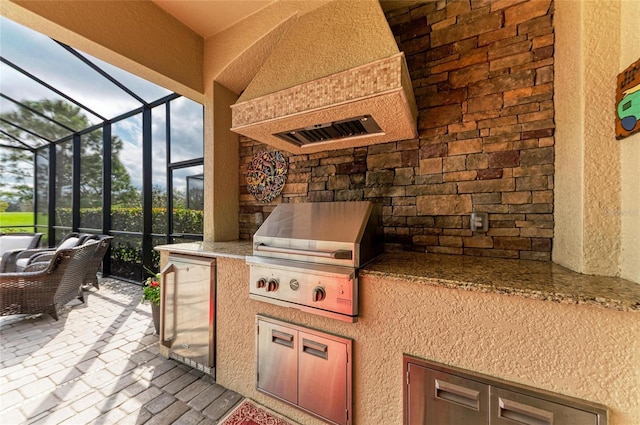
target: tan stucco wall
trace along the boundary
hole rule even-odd
[[[621,176],[622,189],[621,194],[621,232],[622,236],[621,245],[621,277],[636,282],[640,282],[640,132],[620,142]],[[640,1],[623,1],[621,7],[621,25],[620,29],[621,47],[620,64],[618,72],[621,72],[640,58],[640,31],[638,31],[638,23],[640,19]]]
[[[504,295],[479,293],[424,285],[420,283],[364,277],[360,285],[360,318],[355,324],[320,317],[248,299],[249,267],[241,260],[221,258],[217,264],[217,382],[305,424],[321,424],[309,416],[255,390],[255,315],[259,313],[354,339],[354,424],[402,424],[402,354],[406,353],[547,390],[604,404],[610,409],[610,425],[634,425],[640,423],[640,399],[636,396],[640,385],[640,315],[632,312],[621,312],[588,306],[568,305]]]
[[[49,36],[148,80],[202,103],[204,90],[202,72],[203,42],[202,38],[149,1],[122,1],[118,2],[92,1],[46,1],[0,0],[1,14],[12,20]]]
[[[615,86],[617,74],[636,59],[639,51],[636,34],[628,38],[627,33],[636,33],[635,24],[640,17],[637,6],[631,2],[615,0],[582,2],[556,1],[554,21],[556,36],[554,100],[556,109],[555,206],[554,212],[556,224],[553,253],[553,261],[582,273],[623,277],[640,283],[640,264],[637,244],[640,215],[637,198],[638,187],[637,168],[638,155],[637,140],[616,141],[614,132]],[[623,51],[627,59],[622,58]]]
[[[205,110],[205,115],[209,115],[205,120],[206,124],[205,133],[205,196],[204,239],[208,241],[228,241],[237,239],[239,232],[239,223],[238,219],[239,207],[239,176],[237,172],[233,173],[228,169],[238,170],[239,164],[239,150],[238,135],[230,131],[231,125],[231,106],[237,99],[237,95],[214,81],[211,96],[207,96],[208,101]],[[211,139],[215,143],[208,143]]]

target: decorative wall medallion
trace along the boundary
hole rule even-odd
[[[248,168],[246,177],[249,191],[258,201],[265,202],[269,202],[276,198],[281,192],[285,184],[288,167],[286,158],[279,151],[264,151],[254,155]]]

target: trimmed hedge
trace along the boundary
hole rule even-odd
[[[113,241],[111,247],[111,275],[142,282],[148,275],[142,266],[141,238],[134,236],[118,236]],[[143,218],[142,208],[113,208],[111,216],[111,227],[115,230],[137,232],[142,232]],[[174,233],[182,233],[203,234],[203,211],[184,209],[173,209]],[[80,228],[102,229],[102,208],[83,208],[80,212],[81,219]],[[152,208],[152,228],[154,233],[165,234],[167,225],[168,213],[166,208]],[[72,210],[68,208],[57,208],[56,213],[56,224],[72,222]],[[153,262],[153,268],[156,272],[159,268],[160,254],[154,250],[152,254]]]
[[[113,230],[140,232],[143,225],[143,217],[142,208],[137,207],[135,208],[116,208],[112,209],[111,220],[111,226]],[[203,234],[203,211],[187,209],[173,209],[174,233],[182,233]],[[81,221],[80,227],[87,228],[102,229],[102,208],[84,208],[80,210]],[[166,208],[152,208],[152,228],[155,233],[165,233],[168,217]],[[72,222],[72,210],[69,208],[58,208],[56,211],[56,225],[61,225]]]

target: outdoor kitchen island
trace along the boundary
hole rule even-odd
[[[256,315],[260,314],[296,324],[353,339],[353,424],[401,424],[403,416],[403,353],[537,388],[605,405],[609,409],[608,424],[640,424],[640,402],[636,396],[640,382],[640,286],[622,279],[582,275],[548,262],[452,256],[395,251],[388,251],[360,270],[359,315],[356,323],[349,323],[249,299],[249,267],[244,261],[253,249],[249,241],[177,244],[158,247],[164,265],[170,252],[217,258],[216,347],[217,351],[216,378],[218,383],[303,424],[319,424],[323,422],[256,390]]]

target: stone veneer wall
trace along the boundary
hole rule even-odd
[[[290,170],[282,195],[269,204],[258,203],[246,190],[246,170],[253,154],[270,148],[247,138],[240,138],[240,238],[249,239],[269,212],[280,202],[303,202],[369,200],[382,204],[385,242],[402,245],[406,249],[441,253],[543,260],[550,260],[553,232],[554,121],[553,90],[554,37],[552,21],[553,5],[551,0],[517,1],[457,0],[431,2],[388,11],[386,16],[400,49],[405,52],[419,110],[419,138],[359,148],[293,156],[287,153]],[[471,232],[468,224],[471,212],[489,213],[489,232]]]

